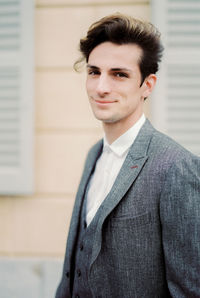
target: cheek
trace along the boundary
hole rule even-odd
[[[121,88],[121,90],[119,92],[124,99],[126,99],[126,101],[128,101],[132,102],[134,99],[136,92],[135,88],[128,86],[128,89],[127,87]]]
[[[139,100],[141,96],[141,89],[136,86],[131,86],[127,92],[128,97],[131,98],[131,96],[133,100],[137,101],[137,99]]]
[[[89,95],[93,90],[94,92],[95,87],[94,84],[95,83],[90,80],[88,78],[86,81],[86,90]]]

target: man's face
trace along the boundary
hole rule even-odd
[[[133,44],[117,45],[110,42],[104,42],[93,49],[89,56],[87,68],[87,76],[86,87],[91,106],[95,117],[105,123],[119,123],[127,128],[133,125],[143,113],[143,108],[144,98],[150,94],[150,87],[144,82],[141,86],[141,75],[139,67],[139,61],[142,54],[142,50],[137,45]]]

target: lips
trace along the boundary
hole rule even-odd
[[[116,101],[102,100],[95,100],[96,103],[103,104],[108,104],[113,103]]]

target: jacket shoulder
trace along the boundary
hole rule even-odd
[[[171,156],[171,158],[182,159],[188,158],[191,159],[195,159],[200,160],[200,158],[188,150],[180,144],[170,137],[163,133],[155,129],[154,130],[149,149],[149,152],[155,152],[153,153],[160,155],[160,153],[163,157],[163,158],[167,156]]]

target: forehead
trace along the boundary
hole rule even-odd
[[[117,67],[119,68],[130,67],[134,67],[138,66],[139,61],[142,55],[142,51],[140,47],[135,44],[126,44],[120,45],[109,42],[104,42],[95,47],[92,51],[89,56],[88,63],[95,66],[100,67],[108,67],[113,68]]]

